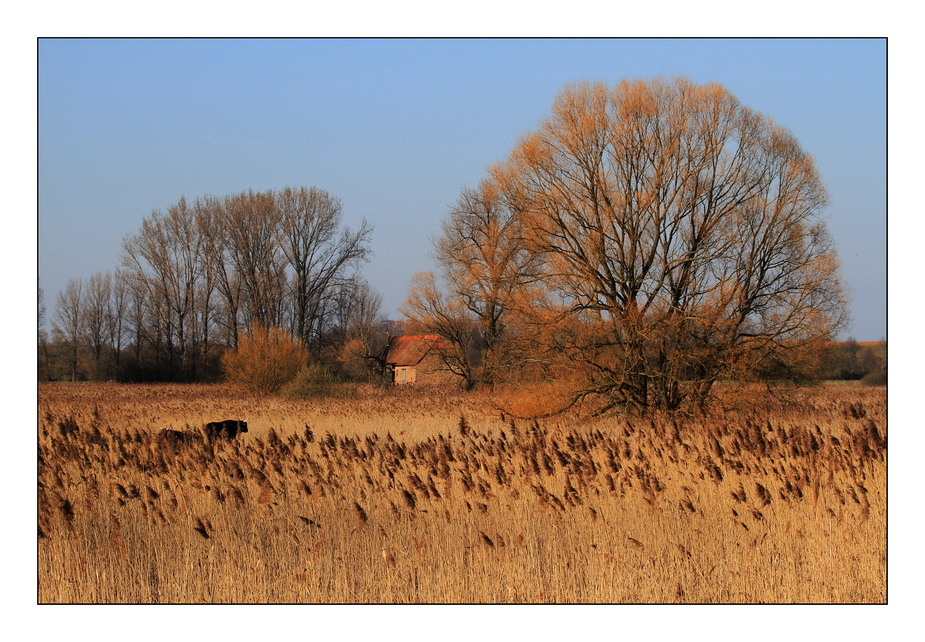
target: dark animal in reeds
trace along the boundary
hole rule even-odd
[[[210,422],[205,425],[205,430],[206,436],[209,440],[222,439],[234,439],[240,433],[248,432],[246,421],[236,420],[226,420],[218,422]]]

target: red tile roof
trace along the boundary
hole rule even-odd
[[[437,335],[414,336],[410,335],[391,338],[388,350],[387,363],[394,366],[414,366],[421,362],[431,349],[442,344],[442,339]]]

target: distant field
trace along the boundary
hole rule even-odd
[[[886,602],[886,389],[833,385],[789,392],[784,399],[751,398],[749,405],[695,416],[583,419],[571,415],[535,422],[502,416],[497,398],[430,389],[361,389],[350,399],[302,401],[256,396],[223,386],[182,385],[41,384],[38,411],[38,601],[44,603],[276,602],[341,603],[546,603],[803,603]],[[157,439],[162,428],[197,431],[205,421],[247,419],[250,431],[233,442],[174,444]]]

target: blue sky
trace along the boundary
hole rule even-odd
[[[491,164],[507,156],[518,137],[547,115],[557,92],[568,82],[583,79],[613,84],[624,78],[685,75],[698,82],[719,81],[743,102],[789,128],[815,160],[831,195],[826,215],[843,263],[843,276],[852,294],[852,328],[843,335],[871,341],[886,336],[886,94],[886,41],[839,39],[571,39],[42,40],[38,45],[38,268],[50,319],[56,296],[69,280],[117,268],[122,238],[137,231],[144,217],[185,198],[306,185],[323,188],[343,200],[345,223],[355,227],[363,217],[374,225],[372,260],[363,274],[383,296],[385,312],[395,319],[413,273],[431,268],[429,239],[463,187],[476,185]]]

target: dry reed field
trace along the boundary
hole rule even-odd
[[[223,386],[171,385],[41,384],[38,411],[38,602],[47,603],[886,603],[886,394],[883,388],[832,386],[790,391],[787,397],[693,416],[517,419],[501,415],[490,396],[431,389],[360,389],[351,398],[305,401],[256,396]],[[250,430],[233,441],[203,439],[202,424],[223,419],[246,419]],[[160,436],[167,427],[194,435],[184,443]]]

